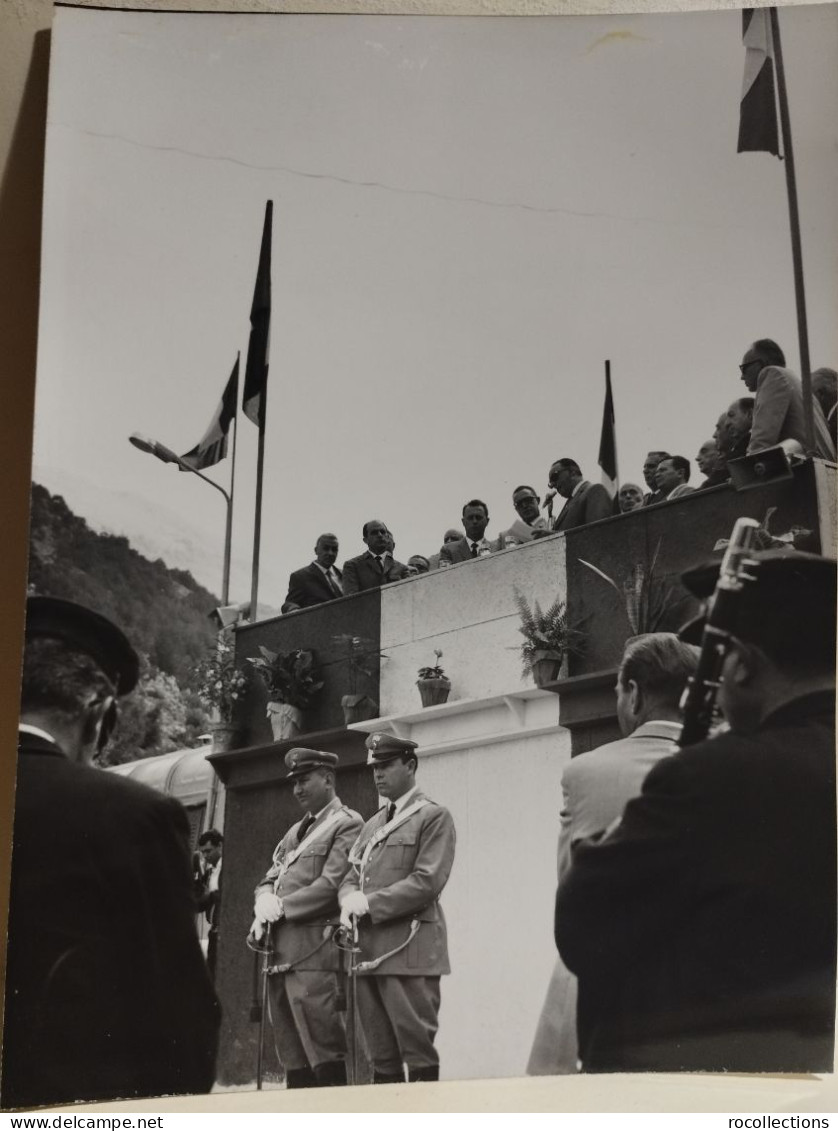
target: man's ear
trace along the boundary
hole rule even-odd
[[[632,715],[636,717],[641,713],[643,702],[643,692],[636,680],[631,679],[628,681],[629,695],[629,704]]]
[[[724,666],[724,679],[737,687],[747,688],[753,681],[758,671],[759,665],[758,650],[734,638]]]

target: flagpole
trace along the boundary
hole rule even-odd
[[[791,235],[800,360],[806,436],[807,453],[812,456],[815,452],[814,435],[814,419],[808,337],[797,192],[788,102],[777,8],[772,6],[769,10],[776,70],[780,119],[782,132]]]
[[[253,550],[250,619],[253,623],[257,618],[257,607],[261,529],[262,492],[263,480],[264,446],[265,429],[263,416],[259,426],[258,440],[257,473],[255,501],[255,521]],[[267,387],[262,392],[262,406],[265,406]]]
[[[619,466],[617,454],[616,437],[616,427],[614,427],[614,455],[615,477],[615,499],[619,493]],[[612,415],[613,413],[613,392],[611,382],[611,374],[610,359],[605,359],[605,366],[606,388],[611,399]]]
[[[237,407],[238,403],[238,382],[234,400],[235,408],[231,423],[233,430],[233,436],[231,460],[231,475],[229,497],[230,501],[228,506],[225,536],[224,563],[224,575],[226,587],[226,591],[222,596],[222,604],[226,606],[229,602],[229,587],[231,567],[231,555],[234,497],[235,472],[238,425]],[[240,351],[237,352],[236,373],[240,374]]]

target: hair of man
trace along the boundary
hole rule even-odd
[[[21,699],[21,707],[24,712],[41,711],[71,718],[82,714],[92,701],[116,696],[116,689],[92,657],[67,645],[63,640],[42,635],[27,642],[24,656]]]
[[[206,844],[210,844],[220,847],[223,843],[224,838],[222,833],[216,829],[209,829],[201,833],[198,839],[198,846],[200,847]]]
[[[752,344],[752,348],[763,362],[766,365],[785,367],[786,361],[784,353],[780,346],[774,340],[768,338],[755,340]]]
[[[464,504],[462,511],[462,515],[465,516],[465,513],[468,508],[482,508],[486,516],[489,517],[489,511],[486,503],[479,499],[473,499]]]
[[[685,457],[677,455],[667,457],[674,470],[683,472],[683,482],[686,483],[689,481],[691,470],[691,465],[689,460]]]
[[[654,632],[631,637],[626,643],[618,674],[618,680],[625,689],[633,680],[646,696],[658,704],[671,710],[677,710],[687,680],[697,671],[698,649],[679,640],[673,632]]]

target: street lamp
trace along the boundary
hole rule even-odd
[[[163,462],[176,464],[181,470],[191,472],[220,492],[224,497],[226,504],[226,523],[221,604],[226,607],[229,603],[230,565],[232,529],[232,502],[230,494],[221,486],[188,464],[179,456],[160,442],[147,437],[139,433],[133,433],[129,438],[130,443],[140,450],[153,455]]]

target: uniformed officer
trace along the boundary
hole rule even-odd
[[[341,923],[350,928],[358,922],[360,951],[357,984],[358,1009],[374,1071],[374,1083],[391,1083],[408,1081],[427,1081],[439,1079],[439,1057],[434,1045],[440,1001],[440,975],[450,973],[445,919],[438,900],[450,874],[455,852],[455,830],[450,812],[424,795],[416,784],[417,744],[377,732],[365,741],[377,791],[388,802],[365,824],[349,856],[351,868],[340,888]]]
[[[181,804],[145,786],[90,766],[115,723],[117,698],[133,690],[140,672],[137,654],[121,630],[101,615],[73,602],[38,595],[28,599],[11,882],[1,1105],[11,1107],[210,1091],[220,1015],[195,931],[188,820]]]
[[[558,893],[555,936],[563,958],[579,978],[579,1035],[583,1064],[588,1071],[829,1072],[833,1066],[836,966],[835,675],[836,561],[790,550],[750,554],[741,592],[731,604],[731,623],[722,626],[731,636],[722,667],[719,702],[731,732],[693,744],[658,762],[645,779],[641,796],[629,802],[619,825],[601,841],[581,841]],[[710,597],[720,572],[717,563],[684,573],[684,583],[696,596]],[[681,632],[691,643],[701,637],[703,616]]]
[[[345,1026],[337,1007],[338,983],[341,955],[332,939],[338,916],[337,890],[348,868],[347,854],[363,823],[360,815],[342,804],[335,791],[337,754],[295,747],[286,754],[287,775],[294,780],[293,793],[306,815],[291,827],[275,849],[271,867],[256,889],[254,911],[258,922],[257,935],[270,923],[277,970],[270,977],[271,1016],[278,1053],[285,1069],[287,1088],[343,1085],[347,1083]]]

